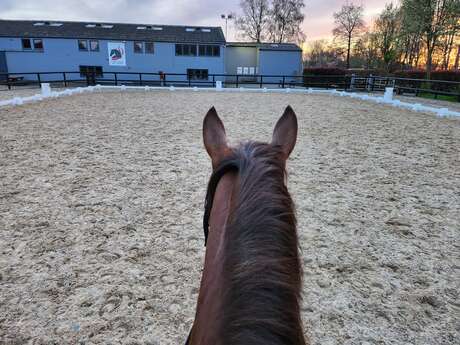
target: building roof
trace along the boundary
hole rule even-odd
[[[171,25],[137,24],[90,22],[49,21],[33,20],[35,21],[14,20],[0,20],[0,37],[18,37],[41,38],[63,38],[86,39],[96,39],[142,41],[169,42],[198,43],[214,43],[225,44],[225,38],[220,27],[175,26]]]
[[[228,42],[226,47],[248,47],[259,48],[259,50],[285,51],[302,51],[300,47],[296,44],[292,43],[268,43],[246,42]]]

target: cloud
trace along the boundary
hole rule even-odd
[[[165,24],[223,26],[224,22],[220,17],[220,13],[238,12],[240,0],[110,0],[39,0],[0,0],[1,18],[6,19],[26,19],[59,20],[94,21],[140,23]],[[333,26],[332,14],[344,4],[346,0],[306,0],[304,29],[309,40],[319,38],[330,37]],[[369,23],[373,18],[384,6],[385,2],[396,1],[394,0],[354,0],[356,4],[363,4],[365,8],[366,19]],[[233,40],[233,26],[230,22],[229,26],[231,35],[228,39]]]

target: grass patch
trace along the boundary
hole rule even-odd
[[[442,95],[437,95],[430,93],[419,93],[418,96],[419,97],[427,99],[435,99],[439,100],[455,102],[459,102],[459,98],[458,96]]]

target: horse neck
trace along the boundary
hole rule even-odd
[[[211,345],[215,345],[219,344],[218,333],[222,311],[223,272],[224,248],[224,240],[226,233],[226,226],[228,218],[232,205],[232,198],[234,194],[237,178],[237,174],[233,172],[229,172],[222,177],[218,184],[215,194],[210,217],[210,228],[207,243],[204,266],[201,283],[195,320],[190,344]]]
[[[223,340],[223,344],[236,344],[265,345],[286,344],[305,345],[300,315],[301,269],[299,258],[295,216],[293,203],[284,182],[284,167],[274,168],[274,165],[260,164],[255,162],[239,170],[238,189],[235,193],[237,200],[231,214],[231,218],[226,227],[224,246],[224,290],[222,306],[223,314],[221,333],[218,338]]]

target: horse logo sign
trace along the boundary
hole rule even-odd
[[[108,42],[109,65],[114,66],[126,66],[126,58],[125,43],[117,42]]]

